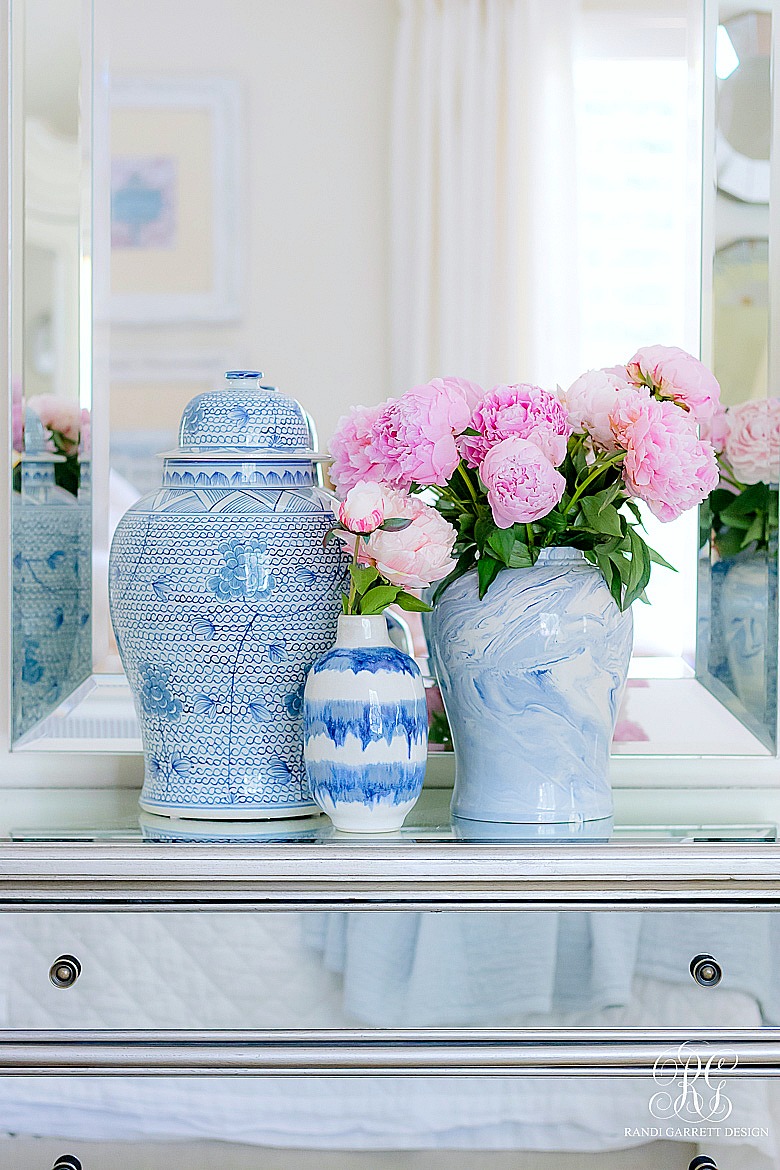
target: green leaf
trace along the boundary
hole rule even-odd
[[[632,553],[630,570],[626,583],[626,591],[624,599],[624,608],[628,609],[633,602],[643,593],[650,579],[651,569],[650,557],[645,543],[636,531],[629,525],[628,532]]]
[[[545,529],[556,532],[563,532],[567,527],[567,518],[556,508],[545,516],[534,523]]]
[[[363,594],[377,579],[379,574],[376,568],[372,566],[364,566],[352,564],[349,567],[349,571],[358,593]]]
[[[399,607],[406,611],[421,612],[431,612],[433,607],[422,600],[402,589],[396,597],[395,602]]]
[[[478,561],[477,566],[479,585],[479,595],[480,599],[484,598],[485,594],[503,566],[499,561],[488,555],[482,555]]]
[[[606,504],[596,496],[592,497],[584,496],[579,502],[581,509],[589,527],[596,531],[616,536],[623,536],[619,513],[612,504]]]
[[[512,568],[531,567],[535,562],[536,558],[526,544],[521,541],[516,540],[509,558],[508,567]]]
[[[516,539],[515,525],[505,529],[497,528],[491,534],[488,540],[488,546],[497,557],[506,565],[508,565]]]
[[[473,428],[467,427],[461,432],[461,435],[471,437],[480,437],[480,432]]]
[[[399,591],[398,587],[387,585],[379,585],[370,589],[359,600],[359,613],[369,616],[380,614],[391,604],[395,601]]]
[[[613,503],[625,486],[621,476],[618,476],[612,485],[591,497],[591,498],[601,501],[602,507]]]
[[[736,556],[743,548],[742,536],[740,530],[729,528],[725,528],[718,533],[717,540],[717,546],[721,557],[725,558]]]
[[[498,530],[491,513],[489,509],[483,509],[476,521],[474,533],[477,546],[481,552],[486,548],[492,534]]]
[[[630,499],[625,501],[625,505],[631,512],[636,522],[640,525],[642,525],[642,514],[639,505],[633,500]]]
[[[759,482],[748,487],[735,496],[730,492],[731,501],[727,506],[721,509],[721,515],[733,517],[740,515],[745,515],[755,511],[763,511],[767,509],[770,490],[766,484]],[[731,518],[727,522],[732,523]]]
[[[623,589],[621,575],[616,565],[612,563],[611,559],[598,553],[595,553],[598,565],[604,577],[613,598],[620,609],[624,609],[622,599]]]
[[[380,527],[380,530],[385,531],[399,531],[407,528],[411,525],[412,521],[411,519],[400,517],[386,519]]]
[[[764,536],[765,524],[764,519],[764,515],[759,513],[754,518],[743,538],[742,543],[743,548],[756,541],[762,540]]]
[[[671,564],[659,553],[645,542],[650,561],[673,572],[677,572],[676,568]]]
[[[471,512],[463,512],[458,516],[457,523],[457,530],[460,538],[468,537],[473,535],[476,516]]]

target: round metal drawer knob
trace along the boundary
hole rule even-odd
[[[716,1163],[709,1156],[703,1155],[693,1159],[690,1164],[688,1170],[718,1170]]]
[[[53,985],[58,988],[67,988],[73,985],[81,974],[81,964],[75,956],[69,955],[60,955],[50,967],[49,978]]]
[[[77,1157],[67,1154],[59,1157],[51,1170],[83,1170],[81,1161]]]
[[[691,974],[696,982],[705,987],[715,987],[721,982],[723,975],[722,966],[709,954],[701,954],[694,957],[690,965]],[[706,1164],[702,1162],[702,1170],[705,1170]]]

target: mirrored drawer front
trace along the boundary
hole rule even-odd
[[[654,1079],[485,1078],[480,1081],[456,1078],[333,1080],[154,1080],[65,1079],[47,1084],[23,1078],[0,1080],[0,1133],[16,1135],[0,1145],[2,1164],[14,1170],[167,1170],[385,1170],[776,1170],[780,1165],[777,1123],[780,1081],[733,1080],[713,1075],[672,1079],[659,1071]]]
[[[780,914],[733,912],[479,912],[220,913],[14,913],[0,916],[0,1028],[241,1029],[492,1027],[684,1029],[780,1027]]]

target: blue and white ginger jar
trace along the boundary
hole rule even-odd
[[[302,724],[303,688],[309,668],[334,640],[346,562],[338,541],[323,548],[323,538],[334,523],[330,497],[317,483],[317,464],[325,458],[313,450],[312,424],[299,403],[260,382],[263,375],[250,371],[229,372],[225,389],[196,396],[183,411],[177,449],[164,455],[162,488],[138,501],[125,515],[115,533],[110,562],[111,613],[120,653],[134,697],[144,746],[145,778],[140,804],[147,812],[185,818],[258,819],[295,816],[317,811],[307,784],[303,760]]]
[[[412,658],[391,645],[385,616],[345,615],[338,618],[338,637],[332,649],[316,662],[309,675],[304,692],[304,734],[306,766],[313,796],[338,830],[354,833],[380,833],[398,831],[421,793],[426,766],[428,723],[424,686],[419,668]]]
[[[606,821],[614,811],[608,772],[611,743],[632,651],[633,619],[630,610],[621,614],[600,572],[575,548],[543,549],[534,567],[502,570],[480,601],[475,570],[448,585],[427,621],[429,648],[452,731],[456,762],[453,815],[471,820],[533,825],[568,825],[572,831],[588,821]]]
[[[90,675],[92,666],[90,607],[91,575],[91,525],[88,499],[77,498],[55,483],[55,465],[65,458],[49,450],[43,425],[34,409],[28,408],[25,418],[24,452],[21,457],[20,492],[13,497],[13,736],[17,741],[48,715]]]

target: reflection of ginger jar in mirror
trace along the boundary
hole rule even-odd
[[[19,489],[13,500],[13,736],[17,740],[52,712],[91,673],[90,604],[89,600],[91,551],[90,514],[83,501],[55,483],[55,465],[65,459],[49,450],[43,425],[33,409],[26,412]]]
[[[110,586],[112,617],[122,660],[133,692],[144,745],[145,779],[140,805],[147,811],[175,816],[238,819],[290,816],[315,811],[303,768],[301,716],[303,688],[309,667],[334,641],[345,561],[337,541],[323,548],[324,535],[334,522],[330,497],[317,485],[315,471],[321,457],[313,450],[307,417],[297,402],[258,382],[262,375],[239,371],[229,373],[227,388],[195,397],[183,411],[178,448],[165,456],[162,489],[136,502],[119,524],[111,551]]]
[[[717,674],[743,703],[749,713],[764,723],[776,705],[777,685],[777,656],[767,655],[767,648],[774,641],[770,635],[772,615],[776,610],[778,582],[776,557],[767,552],[748,549],[713,565],[713,633],[721,668]]]

